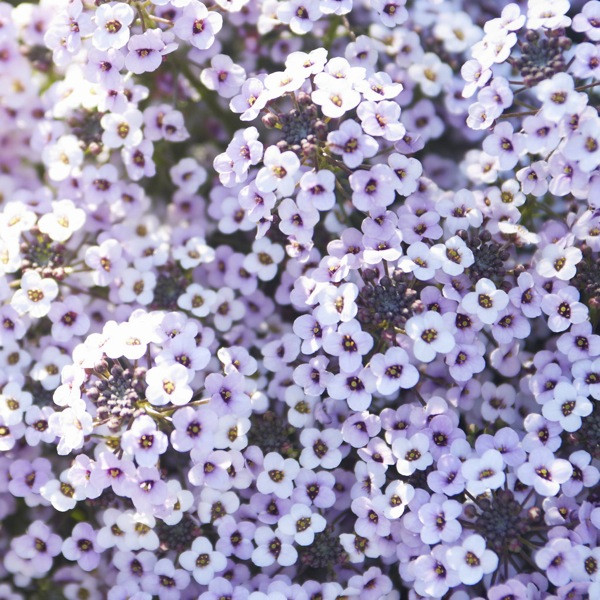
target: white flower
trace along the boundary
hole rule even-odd
[[[107,50],[110,48],[119,49],[126,45],[129,39],[130,33],[129,27],[134,18],[134,11],[129,5],[119,2],[103,4],[96,8],[94,15],[96,27],[92,37],[92,43],[99,50]]]
[[[173,256],[180,264],[183,269],[190,269],[194,268],[200,264],[212,262],[215,256],[214,248],[207,245],[205,239],[198,236],[194,236],[186,241],[185,245],[177,247],[173,249]]]
[[[42,158],[44,162],[48,167],[48,175],[51,180],[56,181],[62,181],[68,178],[74,170],[82,165],[84,154],[77,137],[73,135],[62,135],[56,142],[45,147],[42,151]]]
[[[400,258],[398,262],[398,268],[407,273],[413,273],[416,278],[422,281],[428,281],[432,279],[437,269],[441,267],[441,261],[431,251],[430,247],[422,242],[418,241],[411,244],[408,248],[406,256]]]
[[[195,47],[201,50],[207,50],[212,46],[215,40],[215,35],[221,30],[223,23],[223,19],[220,13],[215,11],[209,12],[204,4],[195,0],[192,0],[183,10],[183,14],[176,20],[172,31],[181,39],[187,41]]]
[[[484,538],[477,534],[469,536],[463,540],[462,545],[453,547],[448,550],[446,554],[449,566],[458,572],[458,575],[462,583],[466,585],[474,585],[480,581],[484,575],[495,571],[498,565],[498,556],[490,550],[486,549],[486,543]]]
[[[54,240],[60,242],[64,242],[76,231],[82,228],[86,218],[86,214],[84,210],[76,207],[74,203],[68,199],[51,202],[52,212],[43,214],[38,221],[38,226],[41,232],[47,234]]]
[[[79,500],[85,499],[86,495],[83,489],[78,489],[69,483],[65,471],[60,475],[60,480],[56,479],[52,479],[43,485],[40,489],[40,495],[45,499],[51,503],[53,508],[58,511],[63,512],[73,509]]]
[[[302,546],[309,546],[313,543],[316,533],[323,531],[327,523],[324,517],[317,513],[313,513],[307,505],[299,503],[292,506],[289,513],[283,516],[278,523],[278,527],[283,534],[293,537],[295,542]]]
[[[464,462],[461,470],[463,475],[467,481],[467,490],[476,497],[488,490],[493,490],[501,487],[504,483],[505,479],[503,458],[500,452],[494,449],[489,449],[484,452],[481,457],[469,459]]]
[[[433,458],[429,450],[429,438],[423,433],[417,433],[409,438],[396,438],[392,444],[392,452],[397,458],[396,468],[401,475],[408,476],[412,475],[417,470],[424,470],[433,463]]]
[[[339,118],[349,111],[356,107],[360,103],[361,97],[360,93],[353,89],[352,85],[343,79],[335,82],[335,86],[329,83],[327,87],[319,88],[312,92],[311,97],[314,103],[320,106],[323,113],[326,117],[335,118]]]
[[[83,445],[85,437],[93,432],[93,420],[91,415],[85,411],[85,406],[82,402],[78,402],[75,406],[68,407],[61,411],[52,414],[49,419],[49,428],[54,434],[60,438],[57,448],[58,455],[67,455],[75,449],[80,449]]]
[[[458,236],[453,236],[444,243],[436,244],[431,247],[431,254],[441,262],[441,267],[444,272],[451,276],[456,276],[462,274],[464,270],[474,263],[474,257],[472,252],[467,246],[465,242]]]
[[[132,268],[127,268],[122,274],[122,284],[118,291],[118,295],[122,302],[132,302],[136,301],[143,305],[147,305],[153,300],[153,291],[156,284],[156,275],[151,271],[146,271],[142,272]]]
[[[528,4],[527,21],[527,28],[534,30],[544,28],[550,30],[554,30],[567,27],[571,24],[571,19],[564,14],[571,8],[571,3],[567,0],[529,0]]]
[[[413,352],[416,358],[423,362],[431,362],[435,357],[437,353],[445,354],[451,351],[455,345],[455,341],[453,336],[448,329],[441,315],[434,311],[427,311],[422,314],[411,317],[407,322],[405,326],[406,333],[413,341]]]
[[[478,281],[474,292],[470,292],[462,299],[462,305],[467,314],[476,315],[484,324],[492,324],[497,320],[499,312],[508,306],[509,299],[508,295],[502,290],[498,290],[493,282],[487,278],[483,278]]]
[[[262,192],[270,192],[275,191],[284,196],[292,196],[296,184],[298,171],[300,167],[300,161],[294,152],[290,151],[281,152],[276,146],[273,145],[268,147],[264,154],[263,161],[264,167],[260,169],[256,177],[256,186]]]
[[[252,253],[247,256],[243,263],[244,268],[250,273],[256,274],[258,278],[264,281],[269,281],[273,279],[277,273],[278,265],[284,258],[284,249],[278,244],[272,242],[268,238],[264,237],[254,241],[252,248]]]
[[[537,85],[535,90],[538,99],[543,103],[541,111],[542,116],[553,122],[558,122],[565,114],[576,113],[585,105],[587,99],[584,94],[578,93],[574,91],[574,83],[573,78],[569,74],[561,72],[556,74],[550,79],[544,80]]]
[[[149,402],[156,406],[161,406],[169,403],[180,406],[185,404],[191,400],[193,392],[191,388],[188,384],[188,370],[182,365],[178,363],[168,365],[163,365],[150,368],[146,374],[146,381],[148,385],[145,392],[146,397]]]
[[[168,36],[159,29],[150,29],[143,33],[132,36],[128,43],[128,53],[125,59],[125,67],[134,74],[139,74],[156,71],[161,64],[163,55],[173,50],[175,46],[172,44],[166,45],[163,36]]]
[[[166,435],[157,429],[154,421],[150,416],[143,414],[135,419],[131,428],[124,432],[121,439],[121,447],[129,455],[134,457],[138,465],[144,467],[152,467],[156,464],[159,455],[165,452],[168,446],[168,440]]]
[[[373,345],[373,339],[369,333],[363,331],[359,322],[355,318],[341,324],[335,332],[330,332],[323,341],[323,348],[328,354],[339,357],[340,369],[346,373],[351,373],[357,370],[362,364],[362,357],[369,352]]]
[[[556,496],[560,489],[560,484],[564,483],[569,480],[573,473],[573,467],[568,460],[555,458],[554,453],[546,447],[537,448],[528,456],[528,461],[518,467],[517,472],[518,479],[526,485],[534,487],[536,492],[542,496]]]
[[[380,394],[387,395],[397,392],[400,388],[405,389],[413,388],[416,384],[419,378],[419,374],[415,366],[411,364],[407,353],[404,349],[397,347],[392,347],[386,351],[385,355],[381,354],[375,354],[371,359],[370,364],[370,368],[376,379],[377,390]]]
[[[419,84],[423,93],[427,96],[432,97],[437,96],[442,89],[442,87],[450,81],[452,77],[452,70],[450,66],[444,62],[434,53],[428,52],[416,63],[411,65],[408,70],[409,77]]]
[[[129,148],[139,145],[142,141],[143,137],[141,126],[143,121],[143,117],[141,112],[135,109],[131,109],[122,114],[110,113],[105,114],[101,120],[101,124],[105,131],[102,136],[102,143],[109,148],[118,148],[122,146]]]
[[[560,381],[553,390],[553,398],[542,405],[542,413],[544,417],[550,421],[558,422],[563,429],[568,432],[573,432],[578,430],[581,426],[581,418],[587,416],[592,412],[593,406],[586,396],[580,395],[574,386],[570,383],[566,381]]]
[[[224,570],[227,565],[227,560],[221,552],[214,551],[212,545],[208,539],[202,536],[194,539],[190,550],[181,553],[178,560],[183,568],[192,573],[193,578],[200,584],[205,585],[215,578],[215,573],[219,573]]]
[[[275,533],[269,526],[261,526],[256,529],[254,539],[257,546],[252,553],[252,562],[259,567],[267,567],[276,562],[282,566],[290,566],[296,562],[298,555],[297,551],[291,544],[292,538],[281,533],[277,530]],[[265,600],[269,597],[265,595]]]
[[[214,305],[217,296],[216,292],[208,289],[204,289],[200,284],[193,283],[186,288],[186,292],[178,297],[177,301],[177,305],[184,310],[190,311],[195,317],[203,317],[208,315],[211,311]]]
[[[220,96],[227,98],[231,98],[237,94],[246,77],[246,73],[243,67],[234,63],[229,56],[222,54],[218,54],[211,59],[211,67],[203,70],[200,77],[202,83],[209,89],[218,92]]]
[[[387,140],[392,141],[396,141],[402,138],[406,132],[405,127],[399,121],[401,111],[400,107],[396,102],[384,100],[380,102],[364,101],[357,107],[357,115],[361,119],[363,130],[368,134],[374,136],[382,136]]]
[[[59,290],[58,285],[54,279],[48,278],[42,278],[37,271],[29,270],[24,273],[21,279],[20,288],[14,294],[11,301],[11,305],[20,315],[27,314],[34,318],[39,318],[47,315],[50,310],[52,302],[57,296]]]
[[[282,22],[290,25],[291,31],[299,35],[302,35],[312,30],[314,22],[316,22],[322,14],[320,8],[320,4],[319,0],[286,0],[278,5],[277,10],[277,16]]]
[[[576,273],[576,266],[581,260],[583,256],[580,248],[572,247],[564,248],[557,244],[550,244],[543,249],[541,260],[537,263],[536,268],[537,273],[543,277],[550,278],[555,277],[564,281],[568,281],[574,277]]]
[[[270,452],[264,457],[263,466],[263,470],[258,476],[256,483],[257,488],[260,493],[265,494],[273,493],[280,498],[289,498],[293,490],[293,481],[300,470],[300,466],[296,460],[290,458],[285,459],[276,452]]]

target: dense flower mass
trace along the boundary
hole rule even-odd
[[[9,599],[208,600],[537,600],[600,599],[600,3],[596,0],[204,0],[43,0],[34,4],[0,2],[0,597]]]

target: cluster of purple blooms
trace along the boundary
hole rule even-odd
[[[0,597],[7,600],[399,600],[579,600],[600,595],[600,1],[538,0],[479,2],[471,0],[43,0],[38,4],[0,5]]]

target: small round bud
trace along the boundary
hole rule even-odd
[[[300,91],[297,96],[297,100],[300,105],[304,105],[307,106],[311,104],[312,102],[311,96],[307,93],[302,91]]]
[[[264,126],[270,129],[274,128],[279,122],[280,124],[280,118],[279,120],[278,116],[273,113],[267,113],[261,119]]]

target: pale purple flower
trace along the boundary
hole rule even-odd
[[[77,523],[73,529],[70,537],[64,540],[62,544],[62,554],[69,560],[75,561],[85,571],[91,571],[97,567],[100,561],[100,553],[101,549],[96,545],[96,533],[89,523]]]
[[[216,12],[209,12],[204,4],[195,0],[186,5],[182,14],[175,22],[173,30],[178,37],[188,42],[200,50],[205,50],[211,47],[214,43],[216,34],[221,30],[223,23],[223,19],[220,13]]]
[[[541,303],[541,307],[544,313],[548,315],[548,326],[552,332],[561,332],[569,328],[570,324],[578,324],[584,322],[588,316],[588,310],[586,306],[578,301],[580,296],[576,288],[570,286],[560,289],[555,293],[548,294],[544,296]]]
[[[289,513],[281,517],[278,523],[279,530],[285,535],[293,537],[295,542],[302,546],[309,546],[314,542],[315,534],[324,530],[327,523],[324,517],[316,512],[312,512],[310,507],[302,503],[297,503],[292,506]]]
[[[364,133],[361,126],[355,121],[351,119],[347,119],[342,122],[338,130],[329,133],[327,140],[333,152],[341,154],[344,162],[349,168],[355,168],[363,162],[364,158],[369,158],[375,155],[378,149],[378,145],[374,138]]]
[[[577,554],[573,551],[571,541],[565,538],[558,537],[550,540],[544,547],[537,551],[534,558],[537,566],[544,572],[551,583],[558,586],[566,584],[571,581],[571,572],[575,564]]]
[[[572,432],[577,431],[581,426],[581,418],[587,416],[592,412],[593,406],[591,402],[584,396],[580,395],[575,387],[566,381],[560,381],[553,390],[553,398],[542,405],[542,413],[545,418],[553,422],[558,422],[565,431]]]
[[[133,35],[130,39],[127,46],[129,51],[125,59],[125,67],[134,74],[156,71],[162,62],[163,54],[170,50],[163,39],[163,32],[159,29],[151,29],[141,34]]]
[[[417,370],[410,362],[408,354],[401,348],[391,348],[384,354],[377,354],[372,357],[370,361],[370,368],[376,379],[377,390],[380,394],[387,395],[394,393],[400,388],[409,389],[413,387],[419,379],[419,375]]]
[[[433,458],[429,450],[430,443],[428,437],[422,433],[415,433],[411,438],[397,438],[392,444],[392,451],[398,460],[396,466],[399,473],[406,476],[411,475],[417,470],[424,470],[433,463]]]
[[[296,550],[291,544],[293,538],[282,533],[278,530],[274,532],[269,526],[261,526],[256,529],[254,537],[256,547],[252,554],[252,562],[259,567],[267,567],[276,562],[282,566],[288,566],[293,564],[297,561],[298,554]]]
[[[467,482],[466,487],[469,492],[475,496],[477,496],[488,490],[492,490],[500,488],[504,484],[505,478],[503,457],[496,449],[490,449],[485,451],[481,457],[469,459],[463,463],[462,470],[462,474],[465,478]]]
[[[333,356],[337,356],[340,363],[340,368],[347,373],[352,373],[361,367],[362,363],[362,357],[369,352],[373,345],[373,338],[367,333],[362,331],[360,323],[353,319],[338,326],[337,332],[330,332],[323,341],[323,349],[329,354]]]
[[[460,581],[467,585],[473,585],[479,582],[485,574],[491,573],[497,568],[498,562],[498,557],[493,551],[486,549],[485,539],[477,534],[473,534],[464,539],[461,545],[453,547],[447,550],[446,558],[450,567],[457,571]]]
[[[342,433],[336,429],[331,428],[320,431],[315,428],[305,428],[300,435],[300,442],[304,448],[301,453],[299,460],[300,464],[305,468],[313,469],[319,466],[326,469],[332,469],[338,466],[342,458],[342,454],[339,448],[342,443]]]
[[[204,537],[197,537],[193,542],[190,550],[181,553],[178,559],[180,565],[189,572],[198,583],[206,585],[214,578],[215,573],[219,573],[224,570],[227,564],[225,556],[221,553],[214,550],[212,545],[208,539]]]
[[[97,50],[107,50],[110,48],[119,49],[126,45],[129,39],[130,32],[129,27],[134,18],[135,14],[132,8],[128,5],[114,2],[102,5],[95,11],[94,16],[96,27],[93,33],[92,42]]]
[[[168,446],[168,439],[166,435],[157,429],[156,424],[150,416],[146,415],[141,415],[134,420],[132,427],[123,434],[121,441],[121,446],[126,452],[134,457],[139,466],[150,467],[156,463],[158,456],[166,451]]]
[[[572,26],[573,30],[575,31],[584,33],[591,41],[600,41],[600,32],[598,22],[600,18],[600,3],[596,0],[589,0],[583,7],[580,13],[576,14],[573,19]]]
[[[431,362],[435,357],[437,353],[447,353],[451,351],[455,344],[454,338],[447,328],[441,316],[437,312],[431,311],[426,311],[425,313],[410,318],[407,322],[405,327],[407,335],[413,340],[413,345],[412,350],[416,358],[423,362]]]
[[[573,472],[573,467],[567,460],[556,458],[551,450],[547,448],[539,448],[535,452],[530,454],[527,462],[523,464],[518,468],[517,473],[518,477],[524,484],[533,486],[538,494],[545,496],[555,496],[560,489],[560,485],[569,480]]]

